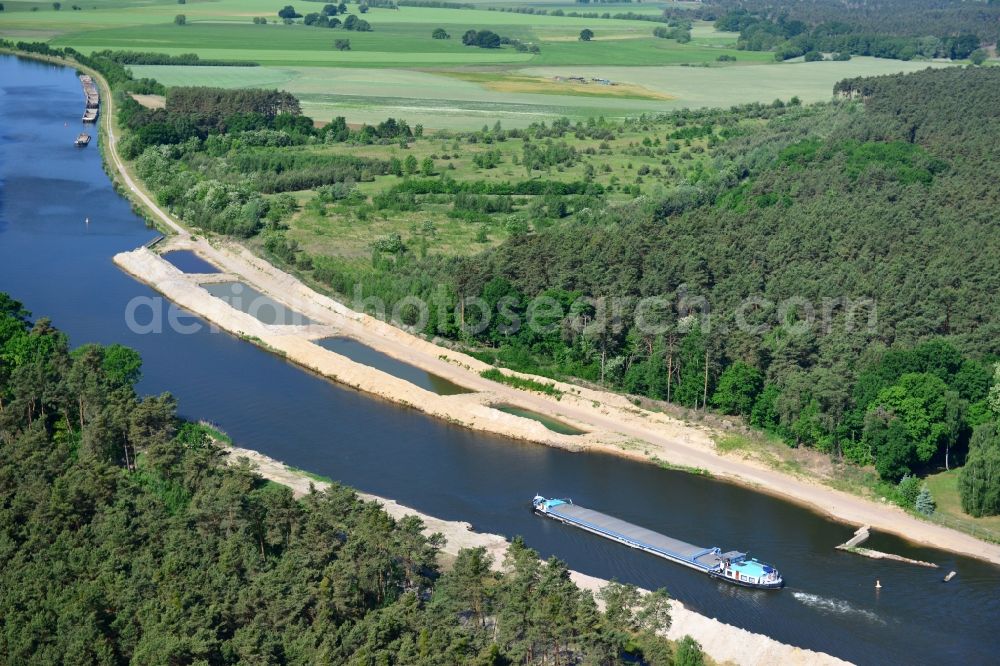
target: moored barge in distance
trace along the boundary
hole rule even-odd
[[[88,75],[81,75],[80,79],[86,98],[86,104],[84,113],[81,120],[85,123],[92,123],[96,122],[99,112],[100,101],[98,89],[93,79]]]
[[[771,566],[748,557],[745,553],[734,551],[723,552],[717,547],[699,547],[655,532],[599,512],[576,505],[567,499],[548,499],[539,495],[532,499],[533,510],[538,514],[581,529],[705,573],[714,578],[740,586],[763,589],[777,589],[783,586],[784,582],[779,572]]]
[[[90,135],[86,133],[80,133],[75,140],[74,144],[78,147],[84,147],[88,145],[91,139]]]

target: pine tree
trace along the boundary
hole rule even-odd
[[[920,513],[928,516],[934,513],[936,508],[936,504],[928,487],[925,482],[921,487],[915,502],[915,508]]]

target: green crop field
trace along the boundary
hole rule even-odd
[[[915,62],[858,57],[846,62],[787,62],[779,64],[760,64],[732,67],[613,67],[595,66],[586,68],[585,75],[638,85],[647,89],[672,95],[676,99],[660,104],[663,109],[675,108],[726,107],[747,102],[765,102],[797,96],[804,101],[811,102],[831,99],[834,84],[844,78],[916,71],[932,66],[948,66],[939,63]],[[523,73],[541,77],[570,76],[580,71],[579,67],[531,67],[522,69]]]
[[[271,0],[222,0],[181,4],[172,1],[132,2],[125,0],[91,0],[76,11],[66,8],[55,11],[50,3],[10,0],[0,15],[0,32],[9,37],[39,37],[84,51],[103,49],[154,49],[166,53],[194,52],[205,57],[231,57],[278,65],[436,64],[517,63],[531,58],[534,64],[588,64],[645,65],[712,61],[726,51],[718,50],[735,41],[730,33],[714,33],[710,26],[697,25],[690,45],[651,37],[656,24],[646,21],[543,15],[480,10],[404,7],[397,9],[371,8],[364,16],[374,31],[365,33],[278,23],[277,11],[284,3]],[[510,49],[478,49],[462,46],[460,36],[467,29],[486,29],[541,46],[541,53],[533,57]],[[662,6],[607,5],[605,11],[655,14]],[[348,37],[352,42],[352,52],[337,52],[332,47],[333,38]],[[321,10],[321,3],[299,1],[297,8],[301,14]],[[584,5],[541,3],[546,9],[587,10]],[[439,26],[451,33],[452,39],[435,41],[429,34]],[[577,39],[582,28],[592,29],[596,35],[590,44]],[[174,17],[181,12],[186,18],[186,26],[174,25]],[[271,25],[253,25],[253,17],[269,18]],[[742,54],[744,58],[759,59],[767,54]]]
[[[133,67],[137,76],[156,78],[168,85],[204,85],[226,87],[276,87],[293,93],[302,100],[305,113],[323,122],[339,115],[354,123],[375,122],[391,116],[432,127],[471,129],[499,120],[506,126],[516,127],[553,117],[565,116],[576,119],[597,116],[611,118],[683,108],[726,107],[747,102],[766,102],[795,95],[807,102],[829,99],[834,84],[843,78],[915,70],[929,66],[925,64],[857,57],[849,62],[792,63],[725,67],[526,67],[504,72],[462,74],[456,70],[413,71],[399,68],[241,67],[145,66]],[[594,96],[574,94],[552,79],[557,76],[603,77],[671,98],[651,99],[614,95],[616,89],[590,84]],[[545,93],[503,90],[507,76],[526,75],[552,84]],[[497,81],[495,89],[488,82],[492,77]]]
[[[479,9],[404,7],[398,9],[372,8],[362,16],[373,26],[370,33],[281,23],[276,13],[288,0],[189,0],[182,6],[174,0],[95,0],[54,10],[51,2],[8,0],[0,17],[0,35],[11,39],[42,40],[88,52],[107,49],[179,54],[194,53],[206,59],[256,62],[260,68],[154,66],[134,67],[136,75],[156,78],[167,85],[258,86],[282,88],[299,96],[306,114],[325,122],[341,114],[352,123],[375,122],[393,115],[424,126],[469,129],[499,120],[511,127],[561,116],[618,118],[687,107],[723,106],[797,96],[808,102],[829,98],[833,84],[843,77],[909,71],[927,64],[855,57],[851,62],[775,63],[771,53],[736,50],[736,34],[716,31],[710,23],[694,23],[688,44],[652,36],[657,24],[649,21],[556,16],[551,11],[656,15],[673,2],[584,5],[561,0],[536,0],[504,2],[473,1]],[[460,36],[468,29],[489,29],[503,36],[538,46],[539,53],[520,52],[512,46],[490,49],[463,46]],[[292,2],[300,14],[319,11],[323,2]],[[499,11],[510,7],[549,11],[548,15]],[[583,77],[588,85],[561,83],[557,77]],[[440,26],[451,35],[451,39],[432,39],[431,32]],[[592,42],[578,40],[582,27],[594,31]],[[350,39],[350,50],[334,49],[335,39]],[[611,79],[616,86],[593,85],[593,78]],[[182,12],[187,24],[175,26],[174,17]],[[357,0],[352,0],[348,11],[358,15]],[[268,24],[253,24],[254,17],[265,17]],[[724,64],[717,59],[724,55],[735,59]]]

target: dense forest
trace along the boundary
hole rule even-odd
[[[215,112],[223,133],[143,151],[135,166],[160,197],[193,224],[246,236],[280,224],[296,205],[285,193],[265,198],[261,193],[339,186],[329,194],[360,206],[349,184],[395,173],[400,183],[372,200],[375,210],[419,209],[421,198],[447,196],[470,217],[513,211],[519,193],[535,201],[523,211],[558,223],[525,227],[496,249],[466,258],[418,257],[398,237],[376,243],[371,268],[344,272],[333,263],[304,255],[272,234],[266,249],[347,295],[359,283],[363,294],[393,302],[413,294],[435,302],[425,332],[462,339],[488,361],[541,374],[579,377],[621,390],[696,408],[714,407],[779,435],[791,444],[815,447],[836,457],[875,468],[888,481],[962,462],[974,428],[992,420],[986,402],[998,349],[996,293],[1000,292],[996,225],[1000,73],[990,68],[957,68],[840,82],[836,102],[805,108],[780,104],[674,115],[666,144],[703,140],[712,153],[684,172],[670,166],[655,197],[641,196],[637,186],[546,181],[545,175],[572,167],[582,157],[560,138],[613,137],[618,130],[604,123],[539,125],[525,130],[488,129],[459,138],[474,144],[522,140],[525,178],[518,182],[463,181],[412,165],[307,150],[289,153],[237,149],[251,141],[311,144],[414,141],[423,133],[394,120],[352,131],[339,122],[318,130],[307,123],[247,129]],[[545,326],[509,326],[530,319],[540,297],[558,312]],[[502,315],[483,325],[462,305],[472,296]],[[648,135],[631,153],[668,156],[671,147]],[[211,181],[263,202],[255,206],[211,194]],[[614,320],[598,315],[612,298],[626,305]],[[664,126],[642,119],[630,126],[655,132]],[[249,209],[257,216],[251,226],[238,224]],[[180,120],[205,117],[175,108]],[[660,299],[651,310],[636,305],[649,298]],[[257,188],[239,184],[233,175],[259,183]],[[264,122],[302,116],[276,113]],[[178,158],[189,168],[170,168]],[[228,202],[221,213],[212,201]]]
[[[669,600],[664,590],[640,598],[635,588],[613,582],[598,593],[605,610],[570,581],[565,564],[555,559],[544,562],[519,539],[511,543],[499,574],[483,549],[463,550],[445,573],[438,567],[439,536],[425,536],[418,518],[392,519],[375,504],[360,501],[352,490],[337,486],[296,500],[288,488],[261,480],[245,461],[231,465],[203,427],[178,420],[171,396],[138,397],[133,388],[141,373],[141,358],[122,345],[69,347],[66,336],[41,318],[33,322],[20,304],[0,292],[0,654],[4,663],[277,664],[615,664],[638,657],[651,664],[701,664],[700,648],[690,638],[673,645],[657,634],[670,625]]]
[[[342,119],[320,129],[269,94],[179,89],[160,115],[123,100],[119,112],[129,131],[122,148],[149,127],[164,123],[188,133],[138,152],[135,167],[160,200],[190,224],[241,236],[264,233],[267,254],[344,297],[380,298],[388,307],[416,294],[431,303],[425,334],[454,338],[488,362],[538,374],[581,378],[611,388],[699,409],[715,408],[775,434],[793,446],[807,446],[876,470],[884,481],[963,464],[975,431],[997,419],[988,399],[1000,353],[996,294],[1000,292],[1000,236],[996,232],[1000,170],[1000,70],[969,67],[842,81],[831,103],[809,106],[781,103],[635,119],[624,123],[555,121],[521,130],[484,127],[482,131],[424,138],[422,128],[391,119],[372,127],[348,128]],[[385,216],[420,211],[430,202],[450,201],[450,216],[475,223],[500,217],[513,234],[496,248],[463,256],[426,255],[398,235],[373,241],[370,264],[360,266],[306,253],[285,239],[284,223],[300,206],[290,192],[313,187],[312,207]],[[498,146],[518,142],[523,178],[458,179],[433,160],[361,158],[322,147],[442,141],[449,152],[475,145],[478,170],[491,171]],[[639,169],[632,184],[606,178],[584,161],[620,155],[664,165]],[[354,184],[386,176],[396,184],[369,199]],[[602,142],[591,156],[575,149],[569,140]],[[493,315],[488,322],[464,305],[475,298]],[[646,133],[641,140],[611,149],[612,139]],[[539,318],[538,302],[546,303],[540,326],[510,326]],[[246,107],[259,98],[267,110]]]
[[[877,0],[861,3],[850,3],[839,0],[710,0],[693,11],[699,18],[714,20],[717,29],[740,32],[739,47],[754,51],[773,50],[780,61],[809,53],[834,52],[911,60],[915,57],[965,59],[981,48],[995,43],[1000,35],[1000,3],[963,0]],[[670,16],[688,16],[689,12],[671,8],[666,11]]]
[[[841,82],[837,91],[865,102],[837,102],[797,125],[794,120],[724,144],[717,159],[720,169],[739,168],[739,183],[692,207],[679,206],[673,198],[608,212],[603,222],[527,235],[452,269],[459,293],[523,299],[547,294],[558,300],[576,293],[596,297],[665,295],[671,305],[659,313],[668,327],[656,335],[642,334],[635,322],[583,336],[567,326],[540,338],[530,331],[512,338],[485,331],[499,347],[493,356],[514,367],[552,368],[694,407],[708,403],[779,433],[793,443],[811,445],[860,463],[874,463],[884,478],[898,480],[905,473],[956,462],[974,426],[991,420],[985,401],[994,374],[990,364],[1000,352],[996,294],[1000,292],[1000,239],[996,226],[1000,97],[1000,71],[952,69]],[[886,429],[917,401],[923,401],[905,437],[886,438]],[[851,302],[870,298],[875,311],[852,311]]]

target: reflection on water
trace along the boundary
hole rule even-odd
[[[437,375],[426,371],[380,352],[351,338],[331,337],[315,341],[320,346],[362,364],[372,367],[409,382],[426,390],[442,395],[454,395],[474,392]]]
[[[548,429],[557,433],[568,435],[578,435],[585,434],[585,432],[566,423],[539,413],[512,405],[506,404],[496,404],[491,406],[496,410],[512,415],[537,421],[541,423]]]
[[[290,309],[266,295],[239,281],[229,282],[208,283],[201,286],[213,295],[223,300],[233,307],[254,317],[263,323],[270,325],[307,325],[313,323],[306,316]]]
[[[165,253],[161,256],[167,261],[183,272],[191,274],[215,274],[221,272],[216,266],[207,261],[191,250],[176,250]]]

